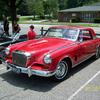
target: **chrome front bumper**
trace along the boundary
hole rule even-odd
[[[52,71],[47,71],[37,70],[31,69],[31,67],[26,68],[18,66],[11,64],[10,64],[6,62],[2,61],[2,64],[6,66],[8,70],[9,69],[10,69],[15,72],[19,74],[22,73],[28,74],[29,77],[33,75],[41,76],[45,77],[49,77],[54,75],[55,74],[55,70],[54,72]]]

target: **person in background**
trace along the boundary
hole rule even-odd
[[[14,41],[18,40],[20,36],[20,32],[21,28],[20,29],[19,23],[18,25],[16,21],[14,21],[13,30],[13,35],[10,37],[13,38],[13,42]]]
[[[36,34],[34,30],[34,26],[32,25],[31,25],[27,35],[27,39],[29,40],[34,39],[36,38]]]
[[[14,23],[13,30],[14,34],[15,34],[19,33],[21,29],[19,25],[20,24],[17,24],[16,20]]]
[[[3,25],[5,26],[3,26],[5,34],[8,36],[9,36],[9,23],[8,19],[4,14],[3,16]]]

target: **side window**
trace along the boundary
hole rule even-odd
[[[93,39],[91,34],[90,31],[86,30],[81,30],[79,34],[79,41],[85,41],[92,40]]]

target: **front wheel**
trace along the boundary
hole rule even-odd
[[[65,61],[60,61],[58,64],[56,72],[54,76],[54,79],[57,81],[62,81],[67,78],[69,71],[69,64]]]

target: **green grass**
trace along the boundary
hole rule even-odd
[[[93,27],[100,27],[100,23],[96,24],[97,23],[75,23],[63,22],[59,22],[56,20],[48,21],[50,20],[44,21],[41,20],[41,21],[41,22],[36,21],[38,22],[35,21],[38,20],[39,20],[41,19],[37,18],[34,20],[34,17],[32,16],[21,16],[19,22],[19,24],[35,24],[48,25],[62,25],[75,26],[80,26]]]
[[[33,20],[33,16],[21,16],[19,20],[20,21],[22,21]]]
[[[75,26],[80,26],[93,27],[100,27],[100,24],[92,23],[72,23],[64,22],[50,21],[41,22],[29,21],[19,21],[19,24],[35,24],[48,25],[62,25]]]
[[[20,21],[29,21],[36,20],[40,20],[36,15],[34,20],[34,16],[20,16],[19,22]]]

